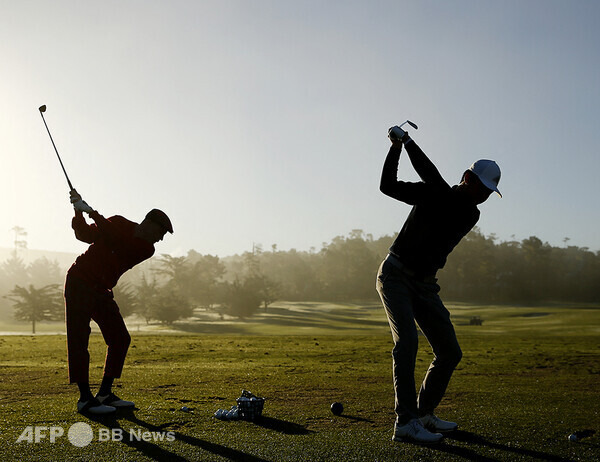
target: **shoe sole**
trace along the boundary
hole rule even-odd
[[[106,415],[113,414],[116,412],[116,408],[114,411],[109,411],[103,412],[105,411],[99,412],[89,411],[83,414],[103,415]]]
[[[118,409],[125,408],[134,408],[135,406],[135,404],[127,404],[127,405],[111,403],[111,404],[106,405],[109,406],[114,407]]]
[[[108,406],[116,408],[134,408],[136,404],[132,402],[128,402],[131,404],[124,404],[126,400],[121,400],[119,401],[108,402],[104,401],[105,402],[99,401],[103,405]],[[98,399],[97,396],[96,399]]]
[[[116,400],[118,401],[108,402],[101,402],[101,404],[106,406],[118,408],[131,408],[135,407],[135,403],[126,401],[124,400]]]
[[[424,426],[426,429],[431,432],[436,433],[449,433],[458,430],[458,426],[454,428],[445,430],[437,428]]]

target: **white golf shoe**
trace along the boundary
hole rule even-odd
[[[96,399],[101,403],[111,407],[120,408],[131,408],[135,406],[135,403],[131,401],[127,401],[120,398],[113,393],[104,396],[96,395]]]
[[[110,414],[116,412],[116,408],[112,406],[105,405],[101,403],[95,398],[92,398],[85,401],[78,401],[77,406],[78,413],[87,414],[101,415]]]
[[[425,428],[431,431],[438,432],[449,432],[454,431],[458,428],[458,424],[454,422],[442,420],[433,414],[429,414],[424,416],[419,419]]]
[[[404,425],[395,424],[394,429],[393,441],[406,441],[427,444],[436,443],[442,440],[443,435],[439,433],[433,433],[425,429],[423,425],[419,419],[413,419]]]

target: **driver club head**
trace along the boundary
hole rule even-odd
[[[409,120],[406,120],[406,121],[399,125],[399,127],[401,127],[406,124],[408,123],[409,125],[415,129],[418,129],[418,126],[414,123]]]
[[[39,111],[42,113],[44,113],[46,110],[46,105],[43,105],[39,107]]]

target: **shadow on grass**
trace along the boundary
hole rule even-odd
[[[202,334],[247,334],[250,328],[256,328],[262,326],[293,328],[334,329],[337,331],[352,330],[358,327],[383,328],[388,326],[387,321],[379,320],[370,320],[359,318],[355,319],[326,315],[320,315],[320,320],[311,321],[297,316],[276,317],[262,318],[260,317],[248,318],[249,326],[245,326],[243,321],[239,321],[235,324],[229,323],[221,325],[218,321],[214,322],[201,321],[193,322],[180,322],[170,327],[174,330],[189,333]],[[345,323],[349,325],[340,324]]]
[[[342,414],[338,417],[355,421],[356,422],[363,422],[374,423],[374,421],[361,417],[343,414]]]
[[[521,457],[525,457],[552,462],[575,462],[570,459],[540,451],[494,443],[479,435],[467,431],[457,430],[457,431],[445,434],[445,440],[441,444],[427,446],[438,451],[460,456],[468,460],[479,461],[495,461],[500,460],[493,458],[484,456],[474,450],[467,448],[449,445],[447,440],[452,440],[460,442],[478,445],[505,452],[514,454],[514,458]]]
[[[176,431],[172,431],[176,441],[183,442],[202,450],[235,461],[264,462],[269,462],[259,457],[253,456],[244,452],[218,444],[180,433]],[[141,439],[125,437],[119,442],[131,447],[148,457],[159,462],[184,462],[189,460],[189,459],[163,448],[152,442]],[[165,428],[170,424],[156,425],[148,423],[140,419],[135,416],[134,410],[123,410],[111,417],[106,417],[86,416],[91,420],[112,429],[120,429],[124,435],[129,434],[121,426],[118,420],[123,419],[146,429],[151,432],[166,432]]]
[[[330,328],[334,325],[336,330],[349,330],[358,327],[388,327],[387,318],[377,319],[369,319],[364,317],[374,308],[368,307],[339,308],[332,310],[291,310],[287,308],[275,307],[270,307],[268,312],[259,312],[254,316],[247,318],[248,324],[255,328],[259,326],[301,328]],[[183,332],[194,333],[237,334],[244,334],[248,332],[248,328],[242,320],[238,319],[224,324],[217,320],[200,317],[196,320],[191,320],[187,322],[178,322],[170,328]],[[296,306],[309,305],[297,302]]]
[[[282,433],[290,435],[303,435],[311,433],[315,431],[309,430],[301,425],[295,423],[273,418],[263,416],[252,423],[256,424],[255,425]]]

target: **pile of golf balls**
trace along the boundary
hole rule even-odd
[[[214,413],[214,417],[221,420],[236,420],[239,418],[238,414],[238,410],[237,406],[232,406],[230,410],[223,409],[219,409]]]

